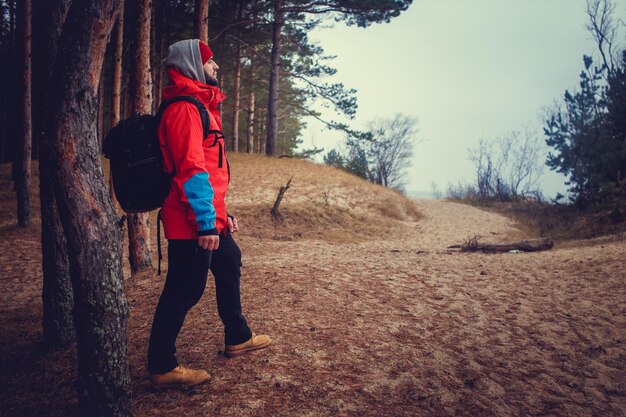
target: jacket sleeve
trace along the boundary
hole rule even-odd
[[[188,219],[198,224],[199,231],[198,235],[218,235],[215,224],[216,214],[213,202],[214,192],[209,179],[209,174],[206,169],[203,145],[203,134],[201,120],[197,109],[193,104],[185,102],[179,102],[173,104],[164,111],[160,129],[165,139],[166,148],[169,153],[174,166],[175,173],[173,180],[183,203],[189,206]]]

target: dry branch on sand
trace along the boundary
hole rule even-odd
[[[555,243],[552,240],[545,238],[525,240],[514,242],[495,243],[479,242],[477,236],[474,236],[461,245],[452,245],[447,248],[454,248],[461,249],[461,251],[474,252],[479,251],[489,253],[500,253],[512,251],[534,252],[552,249]]]
[[[271,210],[271,214],[274,219],[280,220],[279,206],[282,201],[283,198],[286,191],[290,188],[293,177],[293,174],[291,177],[286,184],[286,185],[280,187],[279,192],[276,199],[274,204]]]

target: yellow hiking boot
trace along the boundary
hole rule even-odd
[[[241,355],[246,353],[250,351],[261,349],[268,347],[271,343],[271,338],[267,335],[257,335],[254,333],[252,333],[252,337],[247,341],[243,343],[235,345],[226,345],[224,355],[229,358]]]
[[[206,382],[209,378],[208,372],[201,370],[188,369],[180,365],[168,372],[163,374],[151,374],[149,377],[150,382],[154,387],[159,389],[183,387],[189,388]]]

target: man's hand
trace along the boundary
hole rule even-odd
[[[228,227],[230,232],[232,233],[236,233],[239,229],[239,227],[237,219],[234,217],[229,216],[228,219]]]
[[[219,246],[219,236],[217,235],[207,235],[205,236],[200,236],[198,239],[198,246],[202,247],[203,249],[210,250],[217,250]]]

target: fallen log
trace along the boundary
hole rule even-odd
[[[501,253],[516,250],[526,252],[534,252],[552,249],[554,245],[553,241],[547,238],[541,238],[539,239],[533,239],[514,242],[496,243],[479,242],[475,239],[471,239],[466,243],[462,245],[454,245],[448,247],[450,248],[458,248],[462,251],[473,252]]]

